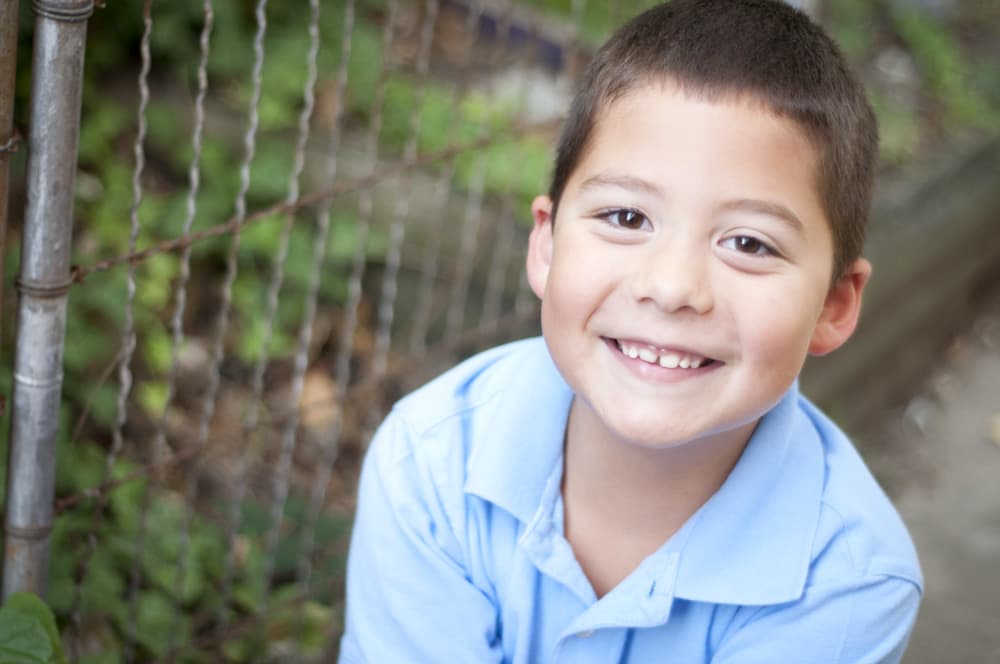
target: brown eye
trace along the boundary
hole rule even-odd
[[[754,237],[745,235],[732,237],[724,241],[724,245],[741,253],[749,255],[762,256],[778,255],[771,247]]]
[[[648,222],[647,216],[633,209],[619,209],[612,210],[603,215],[606,220],[613,225],[626,229],[636,230],[644,227]]]

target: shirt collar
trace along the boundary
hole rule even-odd
[[[565,428],[573,393],[554,365],[543,339],[539,337],[523,342],[523,352],[515,353],[511,362],[504,362],[495,379],[495,384],[501,386],[493,400],[468,462],[465,491],[479,496],[501,507],[525,523],[529,523],[539,510],[546,485],[562,459]]]
[[[814,427],[798,406],[799,394],[795,383],[772,410],[762,418],[734,469],[720,489],[660,551],[681,552],[674,582],[675,596],[695,601],[747,605],[764,605],[794,600],[802,595],[810,565],[813,541],[819,518],[825,471],[822,446]],[[469,459],[465,490],[501,507],[527,525],[537,516],[547,484],[562,461],[565,425],[573,394],[556,368],[541,337],[525,342],[525,349],[495,375],[500,389]]]
[[[675,588],[676,596],[698,601],[746,605],[772,604],[798,599],[803,592],[811,563],[813,543],[819,520],[825,476],[825,463],[820,439],[811,421],[801,412],[797,383],[784,396],[778,404],[762,418],[739,460],[722,487],[695,515],[681,556]]]

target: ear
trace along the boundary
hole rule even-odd
[[[845,343],[855,330],[860,316],[863,290],[871,274],[871,264],[865,259],[859,257],[837,281],[828,293],[819,319],[813,333],[808,350],[811,355],[824,355],[831,352]]]
[[[542,300],[552,259],[553,245],[553,233],[551,213],[552,207],[551,199],[547,196],[537,196],[532,203],[531,209],[534,220],[534,226],[530,236],[529,241],[526,263],[528,282],[536,296]]]

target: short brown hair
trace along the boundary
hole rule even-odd
[[[569,177],[582,159],[600,112],[610,103],[644,83],[667,80],[675,82],[685,93],[714,100],[750,94],[779,116],[795,121],[820,155],[816,185],[830,223],[834,242],[834,278],[838,277],[862,252],[876,166],[878,138],[877,121],[860,83],[856,80],[833,41],[802,12],[776,0],[674,0],[638,15],[619,29],[601,48],[587,68],[560,137],[550,192],[554,215]]]

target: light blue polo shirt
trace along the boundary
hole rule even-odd
[[[687,523],[613,590],[598,600],[563,535],[561,485],[564,431],[572,393],[553,364],[542,339],[528,339],[478,354],[399,402],[379,430],[365,459],[347,570],[347,609],[341,663],[622,663],[802,664],[899,662],[916,616],[922,581],[915,550],[902,521],[844,434],[793,388],[762,420],[724,485]]]

